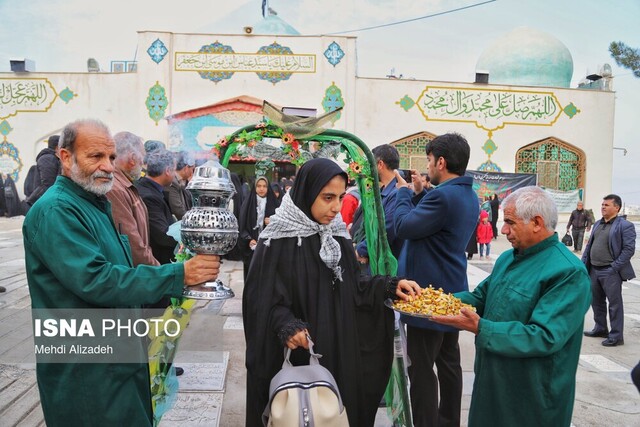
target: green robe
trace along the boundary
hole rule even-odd
[[[469,426],[570,426],[575,390],[575,379],[582,338],[584,316],[590,305],[591,297],[589,276],[582,262],[562,244],[555,234],[529,249],[518,252],[512,250],[504,252],[496,262],[491,275],[472,292],[456,293],[462,300],[475,306],[481,317],[476,341],[475,378],[469,416]]]
[[[48,308],[99,308],[112,307],[125,308],[158,301],[164,295],[181,296],[184,280],[184,267],[180,264],[171,264],[157,267],[143,266],[133,269],[128,239],[117,232],[112,218],[110,204],[105,197],[98,197],[84,190],[68,178],[59,176],[56,182],[30,210],[23,223],[23,233],[27,276],[33,309]],[[147,363],[121,363],[87,364],[38,363],[36,370],[42,406],[47,426],[148,426],[152,423],[150,383]],[[145,343],[140,339],[140,353],[146,355]]]

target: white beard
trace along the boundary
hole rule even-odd
[[[72,166],[70,172],[70,178],[84,189],[98,196],[103,196],[110,191],[113,185],[113,174],[97,171],[90,175],[84,174],[80,169],[74,157]],[[104,183],[97,183],[95,180],[99,178],[107,178],[111,181]]]

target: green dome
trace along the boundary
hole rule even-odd
[[[556,87],[570,87],[573,70],[573,62],[571,54],[566,46],[552,35],[527,27],[519,27],[492,43],[482,54],[477,63],[476,70],[489,71],[489,83],[494,84]]]
[[[261,21],[253,26],[253,33],[260,35],[300,35],[300,33],[294,28],[276,15],[269,15]]]

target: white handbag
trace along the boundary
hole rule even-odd
[[[269,427],[290,427],[294,426],[315,427],[349,427],[346,409],[342,403],[341,397],[335,380],[329,371],[319,364],[319,358],[323,356],[313,351],[313,343],[307,335],[309,341],[310,363],[304,366],[293,366],[290,361],[291,350],[287,348],[285,352],[285,358],[282,369],[275,375],[270,384],[270,400],[263,414],[263,423]]]

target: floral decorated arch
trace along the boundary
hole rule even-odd
[[[297,166],[301,166],[308,160],[318,157],[326,157],[344,163],[348,177],[356,182],[360,191],[366,238],[368,243],[369,261],[372,274],[382,274],[395,275],[397,270],[397,261],[390,250],[386,236],[384,213],[381,203],[377,169],[373,167],[375,160],[371,152],[364,142],[354,135],[347,132],[330,129],[318,129],[314,131],[287,126],[285,130],[266,118],[264,122],[242,128],[215,144],[212,150],[218,157],[222,166],[227,167],[232,156],[255,160],[257,164],[271,164],[275,161],[288,160]]]
[[[332,158],[339,163],[344,163],[348,177],[356,182],[360,191],[364,217],[363,224],[365,229],[371,274],[396,275],[398,262],[391,252],[386,235],[384,212],[381,202],[376,163],[372,153],[363,141],[351,133],[330,129],[323,129],[316,127],[324,118],[287,122],[290,117],[278,117],[278,125],[271,120],[274,114],[267,114],[269,118],[257,124],[244,127],[215,144],[213,150],[223,166],[227,167],[232,156],[255,160],[257,166],[273,165],[274,161],[287,159],[297,166],[301,166],[308,160],[318,157]],[[387,405],[387,413],[394,425],[412,427],[407,379],[405,375],[405,364],[402,353],[395,355],[389,382],[385,394]],[[395,332],[399,340],[399,329]]]

